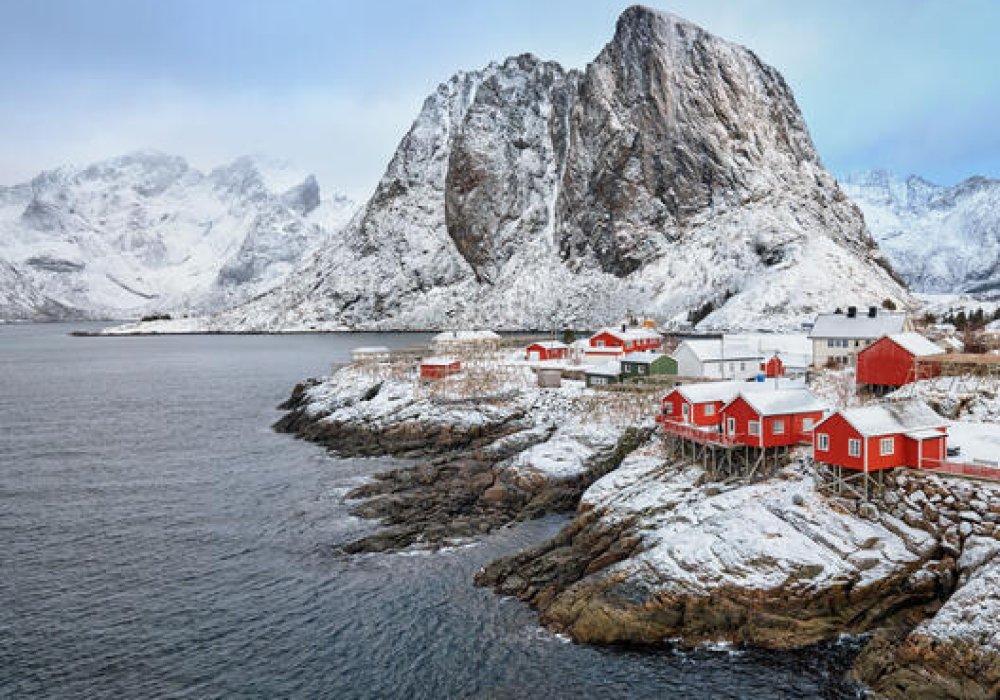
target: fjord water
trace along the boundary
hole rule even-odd
[[[131,697],[517,698],[614,697],[760,698],[853,697],[856,692],[840,678],[853,655],[852,644],[787,654],[709,650],[683,654],[664,649],[596,648],[568,644],[539,627],[532,610],[470,584],[474,570],[500,555],[542,540],[566,521],[555,517],[510,528],[466,547],[440,552],[344,556],[337,546],[373,527],[348,515],[345,492],[392,461],[334,459],[318,447],[269,430],[279,404],[300,378],[322,374],[359,344],[409,345],[422,338],[410,335],[191,336],[148,338],[77,338],[66,325],[0,325],[0,697],[106,698]]]

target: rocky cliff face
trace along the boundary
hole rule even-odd
[[[527,54],[453,77],[428,98],[368,204],[334,242],[323,248],[292,284],[215,322],[220,326],[270,328],[304,323],[397,328],[485,324],[515,327],[589,326],[633,309],[681,319],[706,304],[719,306],[705,324],[790,325],[834,304],[907,300],[905,291],[892,279],[858,212],[822,167],[791,92],[780,75],[750,51],[724,41],[673,15],[635,6],[622,13],[613,39],[585,70],[576,72]]]
[[[239,303],[274,286],[335,227],[345,222],[354,207],[343,197],[322,202],[315,177],[288,180],[287,170],[263,160],[244,157],[204,175],[179,158],[155,153],[137,153],[79,168],[66,168],[45,172],[28,183],[0,189],[0,257],[8,271],[0,275],[0,295],[10,301],[0,306],[0,317],[45,319],[90,316],[119,318],[148,312],[186,310],[213,311]]]
[[[952,187],[942,187],[915,176],[902,178],[885,171],[878,170],[854,175],[843,183],[844,190],[862,210],[869,228],[894,266],[915,291],[1000,293],[1000,180],[972,177]]]

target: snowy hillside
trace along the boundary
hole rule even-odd
[[[902,178],[880,169],[852,176],[842,183],[843,189],[862,210],[868,227],[895,268],[916,292],[1000,292],[1000,180],[972,177],[952,187],[938,186],[916,176]]]
[[[0,318],[126,317],[154,311],[216,311],[244,301],[275,286],[329,234],[345,223],[355,208],[344,196],[322,200],[316,178],[297,175],[283,163],[246,157],[204,174],[190,167],[182,158],[154,153],[137,153],[79,168],[64,168],[42,173],[28,183],[0,188]]]
[[[408,134],[401,142],[372,198],[344,230],[321,249],[287,284],[260,299],[208,321],[208,327],[258,330],[303,327],[411,328],[477,326],[517,328],[590,327],[619,317],[628,309],[684,321],[695,309],[708,314],[701,326],[791,327],[833,306],[877,304],[888,297],[906,305],[911,299],[890,274],[859,213],[821,164],[791,92],[779,73],[745,48],[724,41],[675,16],[635,6],[621,15],[613,39],[584,71],[570,70],[527,54],[454,76],[428,97]]]

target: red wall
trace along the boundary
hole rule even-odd
[[[857,356],[856,383],[866,385],[902,386],[914,380],[913,355],[886,336],[860,351]],[[938,375],[937,367],[924,365],[920,367],[919,379],[928,378]]]
[[[530,353],[534,352],[538,352],[540,360],[546,360],[565,359],[569,354],[569,348],[547,348],[537,343],[528,346],[526,349],[526,358],[530,358]]]
[[[821,424],[814,432],[814,459],[820,462],[860,470],[864,469],[863,453],[858,457],[850,457],[848,451],[848,439],[853,438],[861,439],[861,435],[839,414],[835,414]],[[829,435],[829,451],[824,452],[818,449],[818,436],[825,433]]]
[[[664,397],[662,403],[664,407],[670,406],[672,411],[664,416],[667,420],[683,424],[683,405],[691,405],[691,411],[689,423],[695,425],[705,427],[717,426],[720,422],[720,412],[723,405],[722,401],[691,404],[683,397],[679,391],[675,390]],[[706,406],[715,406],[715,412],[711,415],[707,414]]]
[[[426,379],[437,379],[456,374],[461,371],[461,363],[457,361],[448,365],[420,365],[420,377]]]
[[[814,460],[821,462],[858,470],[864,470],[865,441],[867,444],[868,471],[875,471],[902,466],[917,467],[917,442],[901,434],[869,437],[865,439],[839,414],[835,414],[816,429],[814,436]],[[943,432],[941,438],[934,438],[924,441],[924,460],[944,459],[946,436]],[[863,440],[861,457],[850,457],[848,451],[848,441],[851,437]],[[830,451],[820,452],[817,447],[818,435],[825,433],[830,436]],[[892,438],[894,442],[893,454],[882,456],[880,443],[883,438]]]
[[[785,369],[783,363],[779,357],[775,356],[762,364],[761,368],[767,378],[781,377],[785,375]]]
[[[625,352],[639,352],[649,350],[657,350],[661,348],[662,344],[661,340],[654,338],[646,338],[629,341],[627,344],[617,337],[607,332],[602,332],[590,338],[589,344],[591,348],[600,351],[602,347],[596,345],[597,342],[603,340],[604,342],[603,348],[616,348],[620,348]]]
[[[728,419],[733,417],[736,421],[734,437],[744,444],[759,447],[773,447],[794,445],[800,442],[808,442],[811,435],[804,430],[804,421],[811,418],[814,426],[823,416],[821,411],[775,416],[767,416],[762,419],[753,407],[742,397],[738,397],[722,410],[722,424],[727,435],[729,427]],[[749,434],[749,422],[761,420],[761,430],[763,437]],[[774,430],[776,421],[784,421],[784,431],[777,435]]]

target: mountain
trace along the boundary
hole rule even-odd
[[[679,320],[707,314],[701,326],[789,326],[838,305],[910,301],[866,230],[862,216],[822,166],[790,90],[779,73],[748,50],[725,41],[676,16],[634,6],[621,14],[613,39],[582,72],[525,54],[454,76],[429,96],[364,209],[285,284],[263,297],[211,320],[209,327],[252,329],[308,327],[429,328],[477,325],[514,328],[592,327],[620,317],[628,309]]]
[[[63,168],[41,173],[30,182],[0,189],[0,318],[45,319],[87,317],[122,318],[157,311],[209,313],[238,304],[275,286],[354,211],[353,203],[340,195],[323,200],[315,178],[296,175],[285,163],[246,156],[204,175],[179,157],[141,151],[81,168]]]
[[[972,177],[954,186],[939,186],[917,176],[903,178],[883,170],[873,170],[848,177],[842,184],[844,191],[862,210],[869,228],[896,269],[915,291],[952,293],[956,292],[987,293],[1000,291],[1000,180],[978,177]]]

